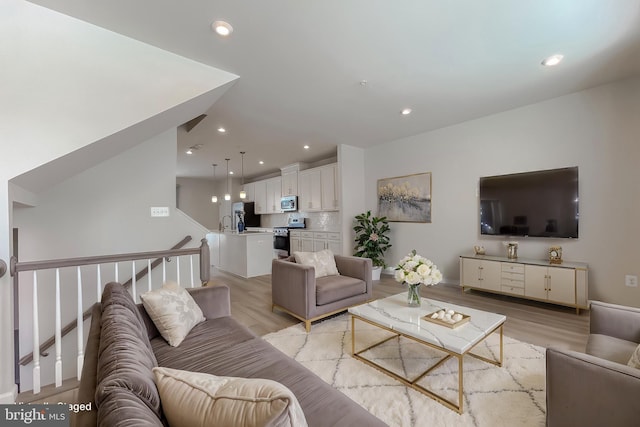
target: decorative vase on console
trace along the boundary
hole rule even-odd
[[[413,307],[419,307],[421,304],[421,299],[419,291],[420,285],[431,286],[442,282],[442,275],[435,264],[430,260],[417,254],[415,248],[406,256],[400,260],[396,268],[395,281],[408,285],[407,300],[408,306]]]

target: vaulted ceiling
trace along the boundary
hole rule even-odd
[[[184,177],[211,176],[213,162],[224,171],[225,158],[231,158],[231,169],[240,172],[240,151],[246,151],[243,170],[248,178],[268,174],[296,161],[314,161],[334,155],[338,144],[368,147],[577,91],[640,73],[640,0],[549,0],[527,1],[491,0],[402,0],[280,0],[258,1],[220,0],[30,0],[39,4],[191,59],[241,76],[237,82],[206,112],[206,117],[188,132],[186,126],[179,131],[178,174]],[[225,20],[234,27],[231,35],[223,38],[211,30],[212,21]],[[564,54],[564,59],[557,67],[543,67],[540,61],[552,54]],[[200,146],[191,156],[184,153],[191,146]],[[399,113],[405,108],[413,109],[409,116]]]

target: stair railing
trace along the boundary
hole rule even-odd
[[[10,268],[14,286],[14,313],[15,365],[15,380],[20,390],[20,366],[32,362],[33,394],[38,394],[41,389],[41,371],[40,356],[48,357],[47,349],[55,344],[55,387],[62,387],[62,337],[76,328],[77,332],[77,356],[76,361],[77,379],[80,380],[84,359],[84,338],[83,323],[90,315],[91,309],[83,310],[83,288],[81,267],[95,266],[97,299],[99,303],[102,292],[102,272],[101,265],[114,263],[114,281],[119,281],[119,262],[131,262],[131,278],[123,284],[129,287],[135,302],[137,302],[137,284],[146,274],[148,278],[146,287],[149,291],[153,288],[151,270],[162,263],[162,284],[167,280],[167,262],[171,262],[171,257],[176,257],[176,280],[180,279],[180,257],[188,257],[190,272],[190,286],[195,287],[193,255],[199,255],[199,277],[202,285],[206,284],[210,277],[210,262],[209,247],[206,239],[202,239],[199,247],[195,248],[179,249],[190,241],[192,237],[188,236],[169,250],[51,260],[22,262],[13,256],[10,261]],[[55,270],[55,334],[50,338],[41,344],[39,338],[38,273],[44,270]],[[32,272],[33,349],[39,349],[19,359],[20,330],[19,325],[19,281],[20,273]],[[61,328],[61,288],[60,269],[75,267],[77,274],[76,284],[77,288],[77,319]],[[136,273],[136,264],[137,260],[146,260],[148,265]]]

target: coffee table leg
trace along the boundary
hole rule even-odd
[[[459,401],[458,407],[457,409],[459,414],[463,414],[463,356],[458,356],[459,363],[459,396],[458,403]]]
[[[355,317],[353,316],[351,316],[351,321],[352,337],[352,355],[355,354]]]

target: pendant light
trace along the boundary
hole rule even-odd
[[[227,201],[231,200],[231,197],[229,189],[229,163],[230,159],[228,158],[226,158],[227,166],[227,191],[224,196],[224,199]]]
[[[218,199],[216,194],[215,193],[215,180],[216,178],[215,169],[217,165],[218,164],[212,164],[213,168],[214,189],[214,193],[211,198],[211,202],[213,203],[217,203]]]
[[[245,199],[247,195],[246,196],[246,192],[244,189],[244,175],[243,164],[244,154],[247,153],[243,151],[239,153],[241,154],[241,159],[242,171],[241,169],[242,175],[242,190],[241,190],[239,195],[240,199]]]

